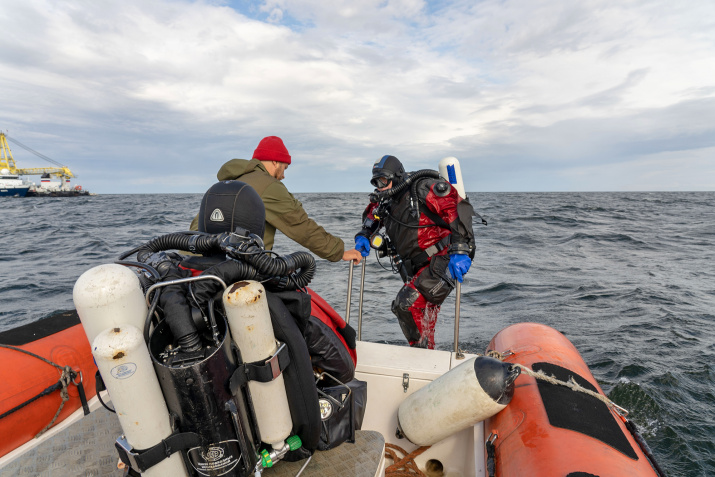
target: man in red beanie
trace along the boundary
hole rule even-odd
[[[291,163],[291,157],[281,139],[276,136],[267,136],[260,141],[250,161],[243,159],[233,159],[224,164],[216,175],[219,180],[239,180],[252,186],[260,196],[265,206],[266,220],[264,239],[265,249],[270,250],[273,246],[276,229],[320,257],[335,262],[342,260],[355,260],[358,264],[362,258],[360,252],[352,248],[345,250],[345,244],[341,239],[332,235],[308,216],[301,204],[287,189],[281,181],[285,176],[285,171]],[[198,216],[191,223],[190,230],[199,230]]]

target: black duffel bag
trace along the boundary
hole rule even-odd
[[[367,401],[367,383],[356,379],[351,380],[345,385],[326,373],[323,373],[323,381],[329,381],[336,384],[330,386],[324,385],[318,387],[319,400],[321,413],[321,431],[318,449],[322,451],[331,449],[345,442],[355,443],[355,431],[361,429]]]

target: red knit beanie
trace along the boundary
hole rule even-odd
[[[290,164],[291,162],[291,157],[288,152],[281,139],[276,136],[270,136],[262,139],[253,154],[253,159],[257,159],[263,161],[275,161]]]

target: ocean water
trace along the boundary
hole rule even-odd
[[[475,209],[488,220],[489,226],[475,226],[478,253],[462,287],[460,346],[469,352],[483,352],[491,337],[505,326],[524,321],[540,322],[560,330],[572,341],[611,400],[631,411],[630,417],[639,427],[668,476],[714,476],[715,468],[715,193],[651,193],[470,193]],[[115,260],[120,253],[161,234],[185,230],[198,209],[200,194],[108,195],[72,198],[1,198],[2,215],[0,233],[0,331],[36,320],[54,311],[73,308],[72,288],[79,275],[91,267]],[[404,344],[404,339],[389,307],[402,282],[371,256],[366,266],[363,335],[364,340]],[[296,194],[312,217],[328,230],[349,243],[360,225],[360,215],[367,201],[366,194]],[[318,260],[317,275],[311,286],[344,315],[349,265]],[[438,320],[436,338],[438,349],[453,348],[454,294],[444,304]],[[355,268],[351,324],[356,325],[360,267]],[[274,250],[285,254],[302,249],[280,234]]]

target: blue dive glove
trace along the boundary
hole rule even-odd
[[[355,249],[359,251],[363,257],[368,257],[370,250],[370,244],[368,239],[361,235],[355,236]]]
[[[459,282],[463,282],[463,277],[467,272],[471,265],[471,260],[468,255],[458,254],[450,255],[450,260],[448,266],[449,271],[453,278]]]

